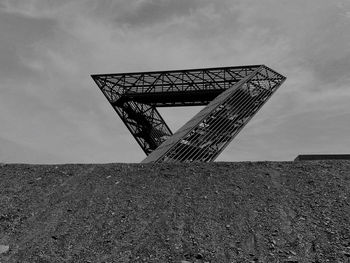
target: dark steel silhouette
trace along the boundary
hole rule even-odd
[[[94,80],[148,157],[141,162],[191,162],[196,161],[209,162],[214,160],[219,154],[248,122],[284,81],[285,77],[263,65],[213,68],[167,71],[92,75]],[[208,105],[203,109],[173,135],[171,131],[155,107],[195,106]]]

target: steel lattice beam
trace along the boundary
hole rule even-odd
[[[272,95],[286,78],[264,65],[249,66],[213,68],[169,71],[130,73],[91,75],[95,82],[128,128],[148,157],[142,162],[172,162],[213,161]],[[155,107],[194,106],[208,105],[173,135]]]

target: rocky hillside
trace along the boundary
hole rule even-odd
[[[318,161],[314,162],[260,162],[163,165],[120,164],[44,165],[0,164],[0,262],[86,262],[236,262],[350,262],[350,161]]]

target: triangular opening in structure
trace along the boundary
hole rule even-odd
[[[205,107],[203,106],[193,106],[189,107],[188,106],[184,107],[161,107],[157,108],[157,109],[165,121],[172,132],[174,133],[180,128],[196,114],[202,109]]]

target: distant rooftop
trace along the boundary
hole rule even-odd
[[[322,160],[350,160],[350,154],[305,154],[301,155],[298,155],[295,159],[294,161],[303,161]]]

